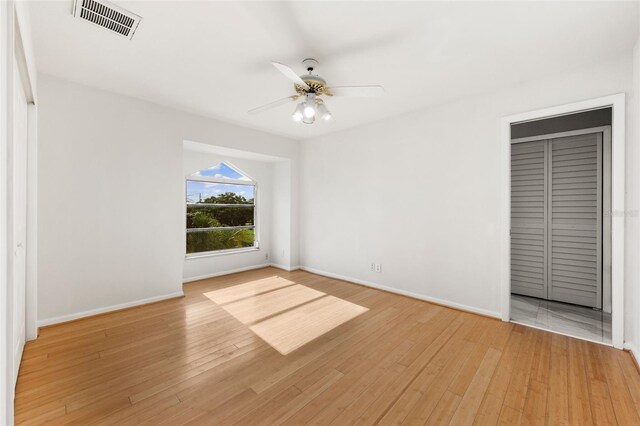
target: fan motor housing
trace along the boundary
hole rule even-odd
[[[300,95],[305,95],[308,93],[313,93],[317,95],[330,95],[325,79],[317,75],[308,74],[306,75],[301,75],[300,78],[311,88],[308,90],[303,87],[299,85],[294,85],[296,92]]]

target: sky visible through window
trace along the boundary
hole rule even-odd
[[[228,165],[223,162],[212,167],[195,172],[190,176],[205,177],[209,177],[225,179],[230,179],[250,181],[250,179]]]
[[[254,198],[254,188],[252,185],[230,184],[204,182],[187,180],[187,186],[186,190],[187,196],[187,202],[198,202],[210,197],[218,196],[222,194],[230,192],[244,197],[245,199],[250,200]],[[208,177],[220,179],[230,179],[247,181],[250,184],[250,179],[228,165],[224,163],[220,163],[215,166],[195,172],[190,176],[199,177]]]

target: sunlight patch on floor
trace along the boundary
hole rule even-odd
[[[250,327],[250,329],[282,354],[287,354],[331,330],[367,311],[368,309],[341,299],[328,295],[314,301],[261,322]]]
[[[203,294],[217,304],[224,304],[275,290],[280,288],[289,286],[294,284],[294,282],[278,277],[271,277],[229,287]]]
[[[286,355],[344,323],[367,311],[366,308],[302,285],[277,277],[273,277],[205,293],[207,297],[244,324],[267,343],[282,354]]]
[[[245,324],[254,323],[315,299],[325,296],[325,293],[320,292],[302,285],[294,285],[257,296],[243,299],[239,301],[223,305],[223,308],[229,313]]]

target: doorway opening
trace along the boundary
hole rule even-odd
[[[511,321],[523,324],[611,345],[611,137],[612,109],[608,107],[561,116],[511,124],[511,162],[510,247]]]

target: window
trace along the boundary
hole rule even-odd
[[[186,255],[200,253],[258,247],[256,236],[256,182],[245,175],[229,164],[222,162],[213,167],[197,171],[186,178]]]

